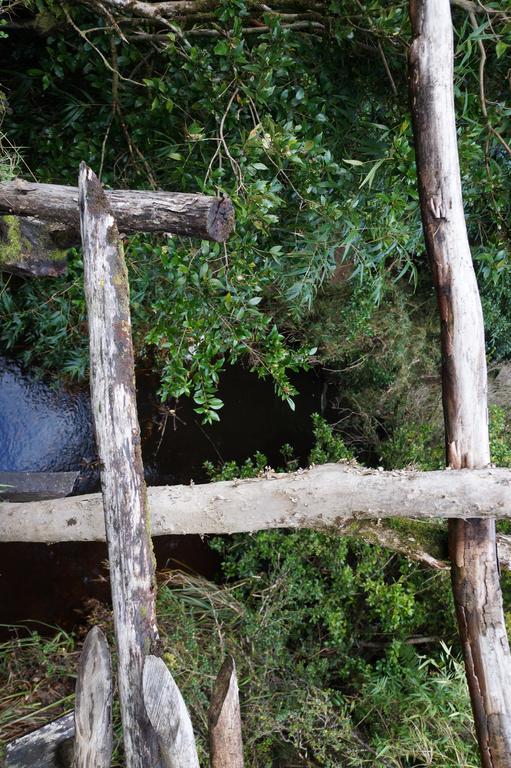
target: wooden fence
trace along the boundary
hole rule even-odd
[[[98,627],[93,627],[89,632],[84,643],[78,670],[74,711],[28,735],[19,738],[7,746],[6,768],[101,768],[111,768],[113,740],[112,719],[113,679],[110,652],[106,638]],[[166,768],[200,768],[191,720],[181,693],[170,672],[161,658],[149,654],[145,659],[143,675],[143,698],[148,717],[157,737],[162,765]],[[212,768],[243,768],[243,751],[238,687],[234,659],[227,657],[218,675],[212,694],[208,722],[210,750],[210,764]]]
[[[11,206],[17,202],[17,212],[26,214],[25,205],[43,207],[38,214],[57,215],[71,227],[76,227],[78,210],[84,258],[84,283],[89,327],[92,410],[101,469],[102,498],[109,554],[114,622],[118,655],[117,682],[121,707],[125,761],[129,768],[199,768],[192,723],[180,692],[164,662],[157,656],[159,641],[156,617],[154,567],[149,516],[140,445],[140,433],[136,404],[134,356],[132,342],[127,271],[112,206],[130,231],[167,228],[217,240],[226,238],[232,228],[232,204],[225,198],[218,200],[200,195],[176,195],[140,193],[105,193],[93,172],[83,162],[80,167],[78,196],[72,188],[17,184],[0,192],[0,206],[3,193]],[[92,627],[83,646],[77,678],[74,716],[67,716],[7,745],[6,768],[56,768],[63,765],[75,768],[110,768],[112,757],[112,714],[113,680],[109,646],[100,628]],[[243,765],[240,712],[234,660],[228,659],[221,669],[213,694],[210,721],[211,765],[239,768]]]
[[[91,396],[100,463],[106,536],[108,543],[118,661],[117,674],[126,768],[195,768],[198,764],[191,725],[183,699],[158,653],[159,643],[155,607],[155,585],[146,490],[144,485],[136,404],[127,276],[113,210],[124,216],[123,202],[116,193],[105,194],[91,170],[81,164],[78,194],[91,356]],[[439,303],[443,362],[443,385],[447,463],[452,470],[483,470],[489,463],[483,318],[464,220],[454,114],[452,25],[448,0],[411,0],[410,9],[413,39],[410,49],[410,88],[422,219]],[[447,480],[447,493],[433,489],[432,507],[443,504],[449,523],[453,592],[483,768],[511,768],[511,660],[502,606],[494,519],[494,503],[484,510],[477,500],[469,511],[462,492],[451,493],[457,481]],[[79,768],[110,765],[112,744],[111,721],[112,688],[109,651],[99,630],[93,629],[85,644],[78,674],[75,718],[66,717],[8,746],[6,768],[67,765]],[[238,695],[233,661],[225,662],[213,693],[209,718],[211,765],[226,768],[243,765]],[[230,203],[190,199],[170,202],[172,226],[177,230],[221,240],[232,226]],[[52,190],[24,187],[10,190],[0,209],[16,214],[51,213],[46,206],[53,192],[70,228],[76,229],[76,192],[67,188]],[[353,517],[374,517],[382,492],[382,483],[371,474],[355,471],[354,478],[345,473],[344,480],[355,483]],[[297,515],[294,479],[284,501],[291,508],[290,517],[270,517],[264,527],[303,526],[309,514]],[[488,485],[496,492],[495,503],[509,510],[509,495],[489,473]],[[378,486],[377,500],[360,513],[361,494],[372,484]],[[126,228],[149,228],[145,218],[159,201],[153,200],[135,222],[126,222]],[[181,202],[189,215],[188,204],[198,206],[180,230],[175,222]],[[303,507],[318,506],[318,499],[305,484]],[[392,485],[402,486],[408,499],[410,488],[402,475]],[[420,497],[411,495],[410,506],[417,507]],[[243,493],[249,497],[254,486],[245,485]],[[482,475],[469,474],[477,486]],[[225,498],[216,496],[214,501],[225,507]],[[236,519],[245,515],[246,508],[240,508]],[[74,750],[68,747],[75,731]],[[509,478],[502,478],[503,486],[509,488]],[[468,474],[457,482],[468,484]]]

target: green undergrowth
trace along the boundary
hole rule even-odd
[[[241,583],[221,586],[177,572],[159,575],[158,616],[165,660],[183,694],[192,717],[201,764],[207,764],[207,710],[213,682],[226,653],[233,654],[238,668],[246,768],[313,766],[328,768],[375,766],[477,766],[462,665],[446,646],[440,646],[435,659],[429,659],[402,641],[385,642],[379,650],[377,661],[351,674],[352,684],[347,686],[325,670],[336,662],[335,651],[316,639],[315,646],[300,646],[300,632],[289,633],[289,591],[294,577],[282,575],[271,587],[257,574]],[[54,718],[73,707],[72,687],[81,639],[59,632],[52,639],[35,632],[0,645],[0,679],[3,689],[0,711],[0,737],[4,742]],[[105,629],[111,648],[115,647],[110,614],[98,606],[90,620]],[[118,706],[114,708],[115,746],[114,767],[123,766]],[[241,597],[249,587],[253,594],[250,602]]]
[[[323,693],[308,698],[308,719],[298,717],[300,741],[310,762],[293,763],[293,737],[288,734],[290,765],[343,765],[444,766],[477,764],[468,701],[462,669],[443,644],[457,642],[448,575],[429,570],[382,547],[367,542],[358,537],[326,535],[317,531],[296,531],[271,531],[214,540],[212,544],[222,555],[225,579],[252,618],[256,632],[264,605],[271,604],[273,619],[264,630],[264,639],[282,670],[293,670],[293,677]],[[310,458],[315,462],[353,460],[353,455],[325,421],[316,415],[314,419],[315,444]],[[434,556],[445,557],[445,531],[441,526],[404,523],[394,527],[407,541],[412,537]],[[266,464],[265,457],[260,455],[237,469],[232,463],[214,472],[209,465],[213,480],[260,473]],[[320,703],[326,735],[319,746],[307,720],[319,717]],[[267,762],[256,760],[253,765],[287,765],[278,754],[280,735],[272,739],[272,758]],[[292,469],[292,457],[287,446],[284,452],[284,465]],[[434,721],[429,720],[427,712],[436,712]],[[405,465],[412,461],[401,451]],[[409,445],[410,454],[418,446]]]
[[[478,760],[463,666],[459,658],[448,574],[427,568],[359,536],[336,536],[310,530],[274,531],[214,538],[210,545],[222,555],[223,571],[219,584],[176,571],[159,574],[158,615],[164,659],[182,691],[193,720],[201,764],[207,763],[207,709],[214,679],[227,652],[237,663],[247,768],[373,767],[420,768],[424,766],[476,768]],[[46,627],[43,633],[19,634],[0,647],[0,681],[3,690],[0,706],[1,739],[8,740],[71,708],[73,681],[81,637],[59,632],[50,638]],[[439,465],[428,430],[408,427],[409,447],[401,434],[389,451],[397,465],[429,470]],[[328,424],[316,414],[313,425],[315,442],[311,456],[316,461],[353,461],[353,454]],[[399,521],[391,527],[408,541],[411,537],[432,555],[445,558],[445,531],[440,525]],[[495,462],[511,466],[511,429],[504,410],[491,409],[491,442]],[[239,466],[207,467],[214,480],[256,476],[266,470],[267,459],[261,452]],[[89,622],[103,627],[114,649],[111,612],[98,604],[91,606]],[[122,766],[119,714],[115,706],[116,750],[113,766]],[[282,468],[297,469],[290,446],[284,446]],[[507,602],[508,581],[503,582]]]
[[[184,695],[194,723],[201,764],[207,763],[207,709],[213,682],[226,653],[232,654],[238,667],[246,768],[366,767],[420,768],[424,766],[476,768],[478,761],[463,667],[459,659],[448,575],[425,568],[389,550],[356,537],[327,535],[318,531],[272,531],[214,539],[211,544],[221,555],[224,567],[220,584],[187,574],[170,571],[159,575],[158,612],[163,656]],[[0,716],[4,740],[68,709],[79,639],[60,632],[54,642],[33,633],[29,640],[16,639],[0,648],[0,672],[4,689]],[[320,461],[353,461],[352,453],[322,418],[314,416],[314,457]],[[264,472],[267,458],[260,453],[240,466],[208,467],[215,479],[254,476]],[[504,457],[510,444],[505,416],[498,410],[492,418],[492,440]],[[91,611],[90,621],[103,627],[114,647],[111,613],[97,604]],[[283,467],[297,468],[290,446],[283,447]],[[401,454],[404,465],[416,460],[416,446],[410,446],[409,455]],[[415,525],[403,522],[400,533],[416,537]],[[116,709],[116,745],[120,745],[118,713]],[[122,766],[122,754],[117,750],[114,766]]]

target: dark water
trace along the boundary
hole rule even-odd
[[[202,482],[208,480],[203,468],[205,459],[217,464],[229,460],[242,461],[257,450],[264,452],[272,466],[283,465],[279,449],[286,442],[295,447],[297,458],[305,462],[312,440],[310,413],[321,410],[323,383],[320,376],[313,371],[297,376],[295,383],[301,394],[297,396],[295,412],[276,398],[271,383],[259,380],[239,365],[227,370],[221,380],[220,396],[225,402],[220,424],[203,427],[189,400],[163,408],[156,397],[157,379],[141,371],[137,379],[138,405],[146,479],[151,484]],[[33,378],[14,363],[0,358],[0,471],[58,471],[81,470],[81,479],[75,490],[80,493],[99,490],[99,482],[88,395],[82,391],[70,391]],[[0,543],[0,624],[23,622],[30,619],[70,628],[82,620],[88,598],[109,601],[105,545],[97,543],[70,543],[52,545],[11,543]],[[154,542],[158,568],[181,567],[213,579],[219,568],[217,557],[199,537],[157,537]]]
[[[89,399],[85,393],[79,391],[72,393],[60,388],[54,388],[44,381],[25,376],[19,366],[0,357],[0,471],[47,471],[52,472],[78,469],[83,461],[90,461],[95,454]]]

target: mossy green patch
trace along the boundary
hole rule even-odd
[[[26,265],[27,269],[33,264],[38,274],[44,274],[45,266],[66,261],[67,251],[61,248],[55,248],[53,244],[50,231],[43,226],[31,232],[33,239],[26,236],[26,226],[21,218],[13,215],[7,215],[0,218],[0,264],[19,265]],[[50,267],[49,273],[53,272]]]
[[[434,521],[423,521],[400,518],[390,518],[384,522],[387,527],[397,532],[402,536],[413,539],[413,546],[409,548],[416,550],[418,545],[431,556],[440,560],[448,560],[447,528],[445,523]]]
[[[0,263],[8,263],[20,260],[22,251],[21,224],[19,217],[8,215],[2,217],[0,224]]]

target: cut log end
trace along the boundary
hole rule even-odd
[[[211,205],[208,220],[208,233],[211,239],[216,242],[225,242],[229,237],[233,231],[235,219],[234,210],[231,200],[228,198],[219,198]]]
[[[157,191],[101,190],[101,184],[83,161],[80,168],[80,182],[90,184],[95,178],[94,187],[98,194],[97,203],[102,202],[104,193],[109,203],[109,209],[116,220],[119,231],[128,234],[140,232],[170,233],[183,236],[223,242],[228,239],[234,227],[234,209],[230,198],[209,196],[201,194]],[[0,183],[0,214],[7,214],[19,217],[35,217],[61,229],[65,234],[66,241],[76,241],[79,231],[80,218],[78,201],[79,193],[76,187],[28,182],[18,179]],[[94,216],[96,207],[94,195],[90,189],[87,199],[89,210]]]

